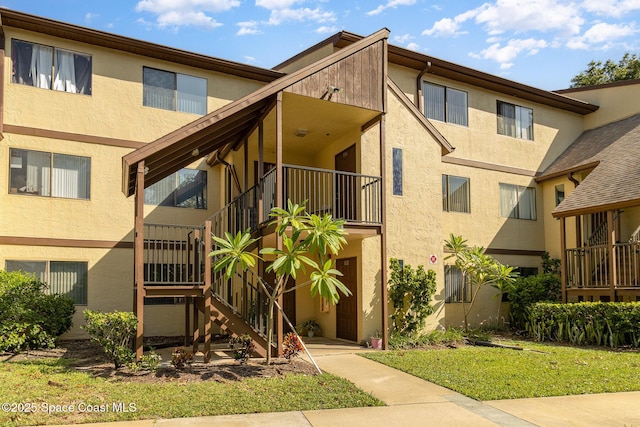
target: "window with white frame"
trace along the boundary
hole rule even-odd
[[[10,178],[9,193],[16,194],[79,199],[90,199],[90,192],[91,160],[87,157],[12,148],[10,152],[10,163],[9,172]]]
[[[497,101],[497,130],[499,134],[505,135],[517,138],[529,140],[533,140],[533,111],[532,109],[500,101]]]
[[[467,92],[445,86],[437,85],[425,82],[423,87],[424,97],[424,106],[425,116],[430,119],[456,124],[464,126],[468,126],[468,96]]]
[[[455,212],[470,213],[470,182],[469,178],[461,177],[450,175],[442,175],[443,210],[447,212]]]
[[[453,265],[444,265],[445,301],[445,303],[457,303],[466,302],[471,302],[471,293],[465,280],[461,270],[457,267]]]
[[[507,218],[511,218],[531,220],[536,220],[536,210],[535,189],[532,187],[528,187],[509,184],[499,183],[500,199],[500,212],[502,217]]]
[[[207,111],[207,80],[203,78],[177,73],[165,71],[147,67],[143,67],[143,105],[168,110],[204,115]]]
[[[35,261],[7,260],[5,264],[6,271],[20,271],[34,275],[34,277],[47,285],[46,293],[51,294],[62,294],[73,300],[76,305],[87,305],[88,269],[88,263],[75,261]]]
[[[12,82],[25,85],[65,92],[91,95],[92,71],[92,59],[90,55],[39,44],[13,39],[12,44]]]
[[[193,169],[182,169],[177,172],[168,176],[146,188],[144,194],[145,204],[161,206],[190,208],[197,209],[207,209],[207,175],[206,171]]]

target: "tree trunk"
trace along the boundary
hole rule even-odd
[[[266,363],[268,366],[271,362],[272,336],[273,334],[274,307],[275,303],[275,298],[270,295],[269,297],[269,301],[267,317],[267,340],[266,359]]]

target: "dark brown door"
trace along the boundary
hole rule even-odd
[[[293,291],[287,292],[283,294],[283,310],[285,314],[293,326],[295,327],[296,323],[296,292],[294,289]],[[269,285],[273,285],[275,282],[275,275],[272,271],[268,272],[264,271],[262,277]],[[285,287],[287,290],[295,286],[295,282],[293,280],[289,279]],[[284,333],[291,332],[291,331],[288,325],[285,320],[283,329]]]
[[[352,175],[338,174],[336,180],[335,217],[348,220],[356,220],[357,204],[357,191],[359,183],[356,177]],[[357,168],[356,151],[356,146],[353,145],[335,156],[335,170],[338,171],[355,173]]]
[[[343,274],[342,281],[349,290],[351,291],[352,295],[347,297],[341,294],[340,299],[336,306],[336,331],[337,337],[351,341],[357,341],[357,321],[358,317],[357,298],[357,258],[350,258],[340,259],[336,260],[336,269]]]

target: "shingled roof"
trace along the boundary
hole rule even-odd
[[[575,171],[594,169],[569,196],[552,211],[553,217],[565,217],[640,205],[640,134],[640,114],[639,114],[583,133],[536,181],[541,181]]]

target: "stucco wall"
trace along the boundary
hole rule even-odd
[[[207,111],[212,111],[258,88],[261,84],[253,81],[130,54],[86,44],[5,27],[7,46],[5,66],[5,105],[12,105],[4,111],[5,123],[37,128],[149,142],[198,118],[198,115],[165,110],[143,106],[142,70],[144,66],[208,79],[207,88],[208,94]],[[72,94],[11,83],[11,42],[13,38],[75,51],[92,56],[92,96]]]
[[[590,114],[585,117],[585,129],[591,129],[605,125],[631,116],[640,113],[640,103],[637,101],[640,96],[640,81],[636,80],[635,81],[618,85],[610,85],[598,86],[588,89],[581,89],[564,94],[567,96],[585,101],[600,106],[598,110]]]

